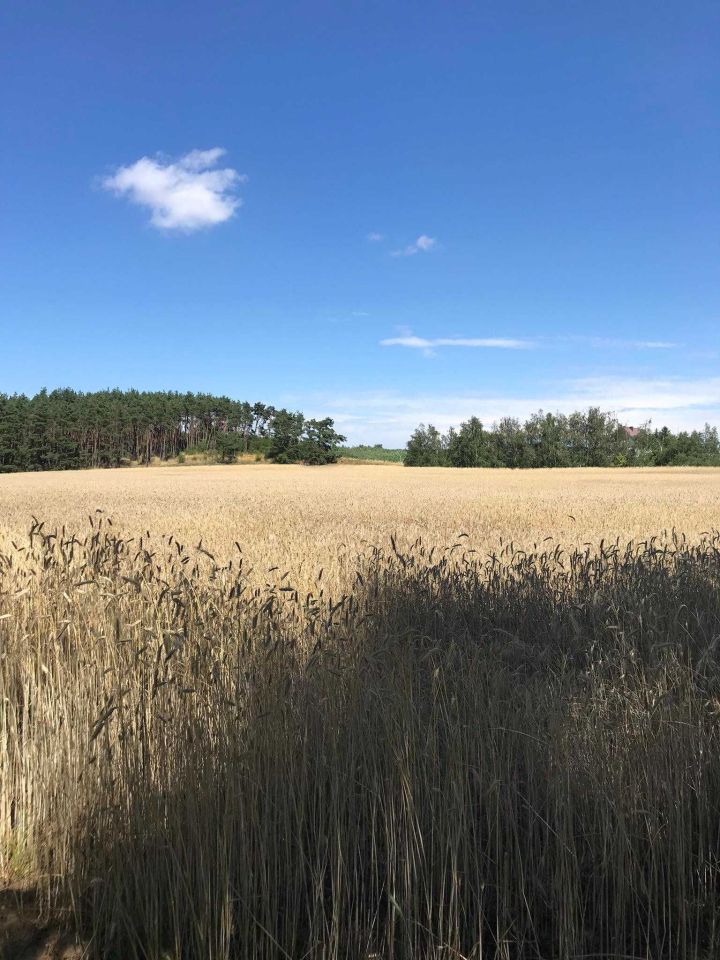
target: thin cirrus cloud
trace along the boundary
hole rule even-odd
[[[483,348],[512,349],[530,349],[535,345],[532,341],[508,338],[462,338],[458,337],[444,338],[423,338],[411,334],[380,340],[380,346],[397,346],[414,349],[420,349],[426,351],[441,347]]]
[[[435,248],[437,241],[432,237],[422,234],[413,242],[402,248],[392,251],[391,255],[395,257],[406,257],[413,256],[419,253],[428,253]]]
[[[477,338],[457,337],[425,338],[416,336],[410,332],[403,331],[399,336],[380,340],[380,346],[397,346],[424,351],[428,356],[436,348],[448,347],[467,348],[530,349],[541,347],[560,346],[564,342],[586,343],[596,348],[607,348],[643,350],[671,350],[677,348],[678,344],[670,341],[648,340],[626,340],[597,337],[586,337],[580,336],[572,337],[540,338],[536,340],[509,338]]]
[[[581,338],[583,337],[574,337],[570,340],[588,342],[593,346],[601,348],[616,348],[625,349],[629,348],[643,350],[671,350],[676,348],[680,345],[675,342],[659,340],[624,340],[619,338],[597,337]]]
[[[372,231],[367,234],[366,238],[369,242],[376,243],[383,241],[384,236],[381,232]]]
[[[395,390],[386,390],[300,398],[297,403],[317,415],[331,415],[341,432],[347,434],[351,443],[383,443],[387,446],[402,447],[419,423],[431,423],[444,431],[475,415],[489,425],[508,415],[523,420],[540,409],[567,414],[593,406],[613,412],[623,423],[636,426],[650,420],[656,428],[666,425],[673,430],[702,429],[705,422],[717,422],[720,412],[720,377],[646,377],[598,376],[555,381],[541,385],[519,382],[519,393],[504,390],[475,393],[405,393]]]
[[[239,185],[248,179],[231,168],[218,168],[217,164],[226,151],[221,147],[206,150],[194,150],[172,161],[161,156],[141,158],[132,164],[120,167],[112,174],[101,181],[103,187],[110,192],[150,211],[150,223],[158,229],[188,233],[211,227],[229,220],[242,203],[236,192]]]

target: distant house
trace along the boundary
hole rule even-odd
[[[640,432],[640,428],[632,426],[625,426],[624,430],[628,438],[634,439],[638,436]]]

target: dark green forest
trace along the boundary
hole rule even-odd
[[[432,425],[417,427],[407,445],[404,461],[406,466],[506,467],[511,468],[641,466],[720,466],[720,445],[717,429],[708,424],[700,431],[672,433],[668,428],[654,429],[648,423],[639,428],[624,426],[613,414],[592,408],[585,412],[577,412],[567,415],[538,412],[523,423],[513,418],[504,418],[488,430],[475,416],[443,435]]]
[[[83,393],[66,388],[31,396],[0,394],[0,472],[56,470],[148,464],[153,460],[183,459],[186,455],[200,453],[222,462],[233,462],[239,454],[250,454],[279,463],[328,464],[343,456],[396,460],[402,454],[379,447],[340,448],[345,438],[336,432],[332,418],[308,419],[300,412],[203,393],[153,392],[111,390]],[[476,416],[442,434],[433,425],[420,425],[411,436],[404,453],[405,466],[504,467],[518,468],[590,466],[720,466],[720,442],[716,428],[674,433],[666,427],[655,429],[649,423],[637,428],[625,426],[612,414],[593,408],[567,415],[538,412],[524,422],[506,417],[487,429]]]
[[[332,463],[337,459],[337,445],[346,439],[335,432],[332,419],[305,419],[302,413],[208,394],[109,390],[84,393],[65,388],[51,391],[43,390],[34,396],[0,394],[0,472],[59,470],[149,463],[154,459],[183,458],[187,453],[208,452],[220,461],[231,462],[241,453],[254,453],[279,463],[302,462],[313,464]]]

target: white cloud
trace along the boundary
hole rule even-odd
[[[418,237],[414,242],[400,249],[392,251],[392,256],[401,257],[412,256],[420,252],[427,253],[431,251],[436,245],[435,239],[423,234]]]
[[[671,377],[663,378],[641,379],[606,376],[579,378],[568,383],[579,407],[594,405],[613,410],[627,420],[629,414],[636,414],[636,420],[646,413],[645,419],[653,418],[657,415],[684,413],[690,416],[685,425],[701,425],[692,412],[709,411],[716,419],[720,410],[720,376],[691,380]]]
[[[537,347],[549,348],[553,343],[559,345],[565,342],[585,343],[598,348],[610,348],[622,350],[669,350],[678,348],[678,343],[666,341],[640,340],[625,340],[613,338],[582,336],[549,338],[541,337],[535,340],[507,338],[470,338],[460,337],[424,338],[416,336],[406,328],[401,328],[401,335],[379,341],[382,346],[398,346],[425,351],[425,355],[433,355],[433,349],[441,347],[475,348],[530,349]]]
[[[498,393],[474,394],[404,394],[394,391],[381,391],[297,399],[296,403],[312,415],[333,416],[340,432],[347,434],[351,443],[382,442],[387,446],[403,447],[419,422],[432,423],[444,432],[475,414],[488,425],[507,415],[523,420],[538,410],[566,413],[594,406],[614,412],[623,423],[636,426],[650,420],[655,427],[667,426],[674,431],[701,428],[705,422],[720,424],[720,377],[699,378],[695,380],[680,378],[647,378],[593,377],[556,383],[552,389],[513,396]]]
[[[674,342],[657,340],[626,340],[617,338],[599,337],[584,337],[576,336],[568,338],[575,341],[588,342],[593,346],[626,349],[635,349],[666,350],[678,348],[678,344]]]
[[[425,235],[422,235],[416,240],[415,245],[419,251],[427,252],[432,249],[435,245],[436,241],[432,238]]]
[[[102,179],[102,186],[116,195],[127,197],[131,202],[150,209],[150,221],[156,228],[190,232],[228,221],[242,202],[235,194],[236,187],[247,179],[232,168],[215,168],[225,151],[222,147],[207,150],[194,150],[173,161],[158,157],[143,157],[131,165],[119,167],[115,173]]]
[[[379,345],[386,346],[400,346],[415,349],[430,350],[439,347],[492,348],[507,349],[528,349],[534,346],[533,341],[505,338],[462,338],[458,337],[446,338],[423,338],[410,334],[381,340]]]
[[[370,242],[381,242],[384,238],[384,234],[374,231],[367,234],[366,239]]]

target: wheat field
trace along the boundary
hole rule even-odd
[[[316,468],[258,465],[0,476],[0,877],[9,891],[24,891],[35,919],[6,923],[0,895],[0,957],[28,960],[78,956],[119,960],[570,960],[607,958],[711,960],[720,945],[720,470],[462,471],[340,465]]]
[[[355,554],[370,544],[385,545],[391,533],[406,546],[421,537],[432,546],[451,544],[458,533],[467,532],[474,548],[486,553],[511,539],[518,548],[528,549],[550,537],[567,547],[619,539],[638,541],[674,528],[693,540],[720,524],[720,471],[700,468],[642,469],[493,470],[407,469],[393,464],[380,467],[344,465],[322,468],[254,464],[240,467],[208,466],[27,474],[0,476],[0,536],[23,537],[34,515],[49,527],[60,525],[76,530],[86,525],[88,514],[98,509],[112,518],[116,531],[126,536],[173,534],[191,548],[200,542],[220,559],[231,557],[237,540],[247,558],[260,567],[279,566],[309,580],[322,565],[328,578],[353,568]]]

